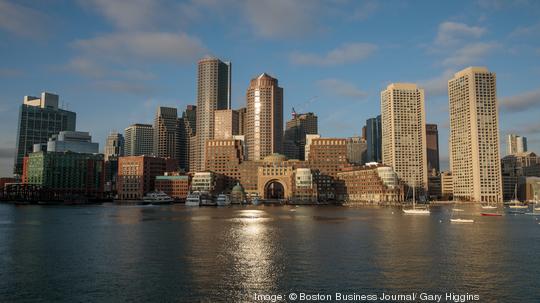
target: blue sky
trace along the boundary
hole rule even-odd
[[[439,124],[442,166],[447,166],[448,110],[447,81],[454,72],[471,65],[486,66],[496,73],[500,106],[501,144],[504,148],[504,133],[513,132],[529,137],[529,150],[540,151],[540,24],[540,1],[364,1],[342,0],[327,1],[307,0],[288,1],[212,0],[171,1],[121,0],[82,0],[12,1],[0,0],[0,176],[10,176],[15,145],[18,109],[24,95],[38,95],[42,90],[57,93],[69,109],[77,112],[77,129],[91,133],[102,150],[105,138],[111,130],[121,130],[133,123],[151,122],[157,105],[175,106],[181,109],[196,100],[196,61],[206,55],[213,55],[233,63],[233,108],[245,105],[245,91],[251,78],[263,72],[276,76],[284,90],[285,120],[293,106],[299,111],[314,111],[319,117],[319,127],[321,135],[343,137],[359,134],[366,119],[380,113],[380,91],[392,82],[415,82],[426,90],[426,121]]]

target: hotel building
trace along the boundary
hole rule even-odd
[[[455,74],[453,78],[448,81],[450,124],[451,160],[451,168],[453,180],[453,191],[454,199],[484,203],[502,203],[503,198],[500,161],[498,115],[496,88],[496,75],[484,67],[469,67]]]

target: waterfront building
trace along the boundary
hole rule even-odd
[[[390,167],[375,162],[371,162],[361,167],[350,168],[341,172],[337,173],[338,185],[338,199],[348,203],[392,204],[396,203],[400,203],[404,201],[404,188],[397,175]]]
[[[196,118],[196,133],[193,164],[190,168],[191,171],[204,171],[205,151],[206,141],[214,138],[214,119],[216,110],[231,108],[231,63],[222,61],[216,58],[203,58],[198,63],[197,97]]]
[[[154,145],[154,155],[158,157],[178,159],[180,154],[179,122],[176,108],[164,107],[158,107],[155,117],[153,131],[154,129],[154,137],[153,141]]]
[[[317,184],[319,199],[325,201],[332,201],[336,200],[336,181],[337,173],[352,166],[347,160],[347,143],[345,138],[315,138],[311,140],[309,152],[309,160],[307,160],[307,166],[315,170],[316,170],[315,177]]]
[[[113,160],[118,158],[119,157],[124,155],[124,139],[123,135],[117,132],[112,132],[107,136],[104,152],[105,161]]]
[[[214,120],[214,139],[219,139],[223,140],[232,139],[234,135],[239,135],[239,112],[235,110],[229,109],[225,109],[221,110],[216,110]]]
[[[177,166],[177,159],[164,158],[142,155],[144,156],[129,156],[119,157],[118,164],[118,176],[117,185],[118,199],[123,200],[139,200],[143,198],[145,194],[155,190],[155,182],[156,176],[161,176],[166,172],[170,172],[175,170]]]
[[[149,156],[154,154],[154,141],[153,139],[154,135],[153,126],[148,124],[138,124],[133,124],[125,129],[125,147],[124,156],[140,156],[145,155]]]
[[[28,154],[24,169],[24,183],[40,186],[54,193],[55,197],[59,200],[81,198],[103,198],[105,174],[103,154],[99,154],[79,153],[70,151],[60,152],[46,152],[40,151]]]
[[[528,169],[540,163],[539,159],[534,152],[517,152],[519,153],[509,154],[501,159],[502,174],[503,196],[503,200],[510,200],[514,198],[517,184],[520,177],[525,176],[540,176],[540,173],[535,174],[534,169]]]
[[[405,182],[407,186],[416,188],[419,194],[427,193],[428,179],[427,169],[426,140],[424,100],[424,90],[420,88],[415,84],[407,83],[394,83],[387,86],[387,88],[381,92],[381,100],[382,146],[382,163],[392,167],[397,174],[399,178]]]
[[[196,172],[193,176],[191,183],[191,191],[205,192],[213,195],[217,195],[221,193],[223,189],[220,176],[212,172]]]
[[[426,142],[427,152],[426,150],[427,158],[427,164],[428,174],[431,176],[437,176],[440,170],[439,157],[439,144],[438,131],[437,124],[426,124]]]
[[[206,161],[205,166],[208,171],[221,175],[223,180],[223,184],[225,191],[229,191],[239,180],[239,165],[244,159],[244,149],[242,143],[242,141],[233,139],[226,140],[215,139],[207,141],[206,149]]]
[[[57,134],[52,135],[47,142],[47,152],[62,152],[69,151],[77,153],[86,153],[93,154],[99,152],[99,144],[91,141],[92,138],[88,132],[70,131],[62,131]],[[42,144],[37,144],[34,149],[34,151],[38,151],[42,150]]]
[[[264,73],[251,80],[246,96],[247,100],[246,125],[245,133],[248,152],[248,159],[253,161],[260,160],[273,153],[281,153],[283,142],[283,88],[278,86],[278,80]]]
[[[187,105],[178,122],[179,142],[179,167],[187,173],[190,169],[190,151],[194,149],[194,145],[191,145],[191,138],[195,135],[196,129],[196,105]]]
[[[305,149],[304,147],[305,153],[304,160],[306,161],[310,160],[309,159],[310,148],[313,140],[321,137],[320,136],[319,134],[309,134],[307,135],[306,136],[306,140]]]
[[[303,167],[299,167],[295,169],[294,176],[294,188],[293,192],[292,199],[295,203],[314,203],[318,202],[318,191],[314,173],[311,168]]]
[[[428,195],[430,199],[435,200],[440,199],[442,195],[441,188],[441,176],[437,174],[430,174],[428,177]]]
[[[305,160],[305,155],[306,135],[311,134],[318,134],[318,117],[313,113],[308,113],[298,114],[293,110],[291,120],[287,121],[283,141],[283,146],[284,154],[290,159],[294,159]]]
[[[348,162],[353,164],[360,165],[366,163],[367,155],[367,144],[364,138],[357,136],[347,138],[347,158]]]
[[[163,192],[174,199],[177,200],[185,201],[186,198],[189,192],[189,176],[177,173],[166,172],[163,176],[156,176],[155,183],[155,190]]]
[[[507,137],[507,155],[511,155],[513,154],[527,152],[527,138],[522,136],[519,136],[515,134],[508,134]]]
[[[366,124],[362,130],[363,136],[366,140],[367,147],[366,156],[366,162],[375,162],[382,163],[382,134],[381,115],[374,118],[370,118],[366,120]]]
[[[448,82],[450,123],[451,168],[453,179],[453,189],[454,199],[486,203],[496,202],[501,204],[503,199],[500,161],[498,115],[496,88],[496,75],[484,67],[470,67],[456,73]]]
[[[440,180],[441,188],[441,199],[444,200],[448,201],[453,199],[453,181],[452,174],[449,172],[441,172],[440,176],[441,182]]]
[[[518,185],[518,199],[521,201],[540,201],[540,177],[523,176],[519,178]],[[535,204],[534,207],[538,207]]]
[[[16,150],[13,173],[21,176],[23,167],[23,158],[28,154],[32,152],[34,144],[38,144],[45,143],[52,135],[57,134],[61,131],[75,131],[76,127],[76,113],[59,108],[59,96],[47,92],[43,92],[40,97],[25,96],[19,110]]]

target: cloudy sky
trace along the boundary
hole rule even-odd
[[[359,134],[366,119],[380,113],[380,91],[390,82],[416,82],[426,90],[427,122],[439,123],[442,166],[447,165],[448,112],[447,81],[454,72],[471,65],[486,66],[497,74],[501,121],[501,139],[507,132],[516,132],[528,137],[531,150],[540,151],[540,1],[368,1],[338,0],[330,1],[302,0],[289,1],[221,0],[162,1],[152,0],[69,0],[19,1],[0,0],[0,176],[10,176],[16,138],[18,109],[24,95],[38,95],[42,90],[59,94],[63,104],[77,113],[77,130],[90,131],[102,149],[105,136],[112,130],[122,130],[134,122],[151,122],[157,105],[183,107],[196,100],[196,61],[207,54],[233,62],[233,108],[243,106],[249,80],[264,71],[278,78],[285,93],[286,120],[293,106],[299,111],[312,111],[318,114],[320,133],[324,136],[348,136]]]

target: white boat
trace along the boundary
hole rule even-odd
[[[189,194],[188,195],[186,199],[185,205],[188,206],[198,206],[215,205],[215,204],[212,200],[209,194],[202,192],[201,192],[196,191]]]
[[[514,209],[528,209],[528,207],[527,205],[523,205],[517,198],[517,183],[515,186],[514,199],[510,201],[509,206],[509,208]]]
[[[405,214],[420,215],[429,215],[430,213],[430,211],[426,208],[416,208],[416,204],[415,199],[416,201],[415,191],[415,187],[413,187],[413,208],[411,209],[402,209]]]
[[[474,220],[472,219],[466,219],[457,218],[453,219],[451,219],[449,220],[453,223],[474,223]]]
[[[257,197],[254,197],[251,201],[252,204],[256,206],[260,204],[261,204],[261,200]]]
[[[231,204],[231,201],[228,195],[224,194],[219,194],[217,198],[217,205],[220,206],[226,206]]]
[[[157,191],[159,192],[151,192],[144,196],[143,199],[144,202],[150,203],[155,205],[160,204],[169,204],[173,202],[175,200],[163,192],[161,191]]]

